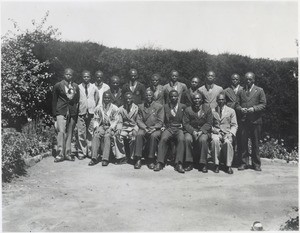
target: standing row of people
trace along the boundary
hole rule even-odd
[[[173,69],[170,78],[170,82],[164,86],[160,85],[160,74],[154,74],[151,78],[151,86],[146,89],[144,85],[137,81],[138,75],[137,70],[133,69],[129,71],[130,78],[129,82],[120,87],[120,79],[116,76],[110,77],[110,87],[103,82],[103,74],[100,70],[95,73],[95,83],[91,84],[91,75],[89,71],[82,71],[83,82],[79,85],[72,82],[73,71],[66,68],[63,80],[55,85],[53,91],[53,113],[55,117],[58,133],[57,138],[58,144],[55,162],[66,160],[75,161],[71,153],[71,140],[76,122],[78,130],[78,159],[91,158],[89,165],[95,165],[102,159],[102,166],[107,166],[111,154],[115,155],[116,163],[121,164],[126,163],[126,151],[134,161],[134,168],[139,169],[142,165],[142,157],[146,156],[148,168],[158,171],[164,168],[167,152],[176,146],[175,155],[175,170],[181,173],[192,170],[195,163],[199,164],[201,172],[207,172],[207,156],[210,150],[215,165],[214,171],[219,173],[219,165],[223,158],[228,173],[233,174],[231,167],[234,154],[233,143],[237,145],[239,162],[239,170],[247,169],[249,165],[248,138],[252,141],[252,165],[255,170],[261,171],[258,144],[262,122],[261,114],[267,104],[263,89],[254,85],[255,76],[251,71],[246,74],[246,85],[243,89],[239,84],[240,78],[238,74],[233,74],[231,78],[232,85],[225,90],[221,87],[215,84],[215,74],[212,70],[207,73],[205,85],[199,87],[200,78],[192,77],[190,88],[178,81],[179,73]]]

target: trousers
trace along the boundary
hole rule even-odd
[[[220,140],[220,135],[218,134],[212,134],[212,139],[211,146],[212,146],[211,150],[211,154],[215,165],[219,165],[220,161],[225,160],[226,162],[225,161],[226,166],[231,167],[234,155],[234,150],[232,142],[233,140],[230,134],[230,136],[229,136],[223,141]]]
[[[85,115],[79,115],[77,123],[78,133],[78,154],[79,156],[90,157],[91,155],[92,144],[93,126],[92,122],[93,116],[93,114],[87,114]]]
[[[208,148],[208,138],[209,138],[207,134],[202,134],[198,139],[194,139],[192,135],[188,133],[185,133],[185,140],[186,156],[185,161],[193,163],[194,161],[193,151],[196,155],[199,155],[199,163],[204,164],[208,163],[207,162]]]
[[[150,160],[151,159],[155,157],[155,154],[159,140],[160,134],[161,136],[161,131],[159,130],[154,131],[152,134],[146,134],[146,131],[142,129],[139,129],[136,136],[135,155],[136,157],[141,158],[142,156],[144,143],[148,150],[147,156]]]

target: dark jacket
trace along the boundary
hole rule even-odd
[[[153,101],[149,107],[148,108],[144,105],[146,104],[141,104],[137,107],[139,107],[137,119],[137,123],[140,129],[145,129],[148,127],[152,127],[158,130],[158,129],[162,128],[164,119],[164,109],[162,105],[157,103]]]
[[[133,102],[138,105],[139,104],[143,103],[144,101],[145,92],[146,88],[145,88],[144,84],[141,83],[137,81],[137,84],[135,89],[133,93],[130,89],[129,83],[124,84],[122,88],[122,92],[123,96],[124,96],[126,92],[132,92],[133,94]]]

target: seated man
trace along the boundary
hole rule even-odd
[[[213,116],[212,139],[212,148],[211,153],[214,160],[215,166],[214,172],[219,173],[219,160],[225,159],[227,168],[226,171],[229,174],[233,174],[233,171],[231,167],[233,159],[234,153],[232,142],[233,138],[236,134],[237,130],[237,121],[235,111],[231,108],[225,105],[226,101],[225,98],[226,98],[224,93],[220,93],[217,97],[217,102],[218,106],[212,110]]]
[[[185,172],[182,165],[183,164],[184,150],[184,135],[183,131],[182,120],[184,112],[186,106],[184,104],[178,103],[178,99],[179,93],[175,90],[170,90],[169,95],[170,103],[164,105],[165,119],[165,126],[161,130],[163,131],[160,142],[159,141],[157,163],[153,171],[160,171],[163,167],[165,162],[165,158],[168,148],[168,141],[171,139],[176,139],[176,147],[175,170],[181,173]]]
[[[115,136],[116,153],[123,153],[125,156],[125,152],[124,141],[129,143],[129,148],[130,158],[133,159],[135,146],[136,135],[138,130],[137,122],[138,107],[137,105],[133,103],[133,94],[130,92],[126,92],[124,98],[125,96],[125,104],[120,107],[119,110],[119,117],[120,115],[119,122],[117,128],[119,133]],[[126,159],[126,157],[123,158]]]
[[[155,165],[154,163],[155,159],[154,158],[158,143],[161,133],[161,129],[163,125],[164,114],[164,110],[162,105],[157,103],[153,101],[153,90],[146,90],[146,100],[144,104],[140,104],[139,107],[137,121],[139,128],[136,139],[135,153],[135,157],[136,161],[134,168],[139,170],[141,167],[141,160],[143,149],[144,144],[147,143],[148,153],[148,168],[153,169]]]
[[[203,98],[201,94],[195,94],[192,98],[192,106],[186,108],[184,114],[183,121],[183,125],[186,132],[185,136],[186,160],[187,166],[184,171],[189,171],[193,169],[193,155],[192,150],[198,147],[199,151],[196,151],[200,154],[199,165],[200,163],[199,171],[206,173],[208,172],[207,167],[208,144],[208,140],[210,136],[211,129],[213,120],[212,110],[208,104],[203,104]]]
[[[98,155],[98,151],[101,143],[102,157],[102,166],[107,166],[108,164],[111,147],[111,137],[115,135],[116,127],[119,120],[118,110],[117,106],[111,103],[111,97],[110,93],[106,92],[103,95],[103,104],[96,107],[95,111],[94,122],[94,126],[95,130],[92,142],[92,158],[88,166],[92,166],[98,163],[99,160]],[[121,157],[117,157],[117,159],[121,159],[125,156]]]

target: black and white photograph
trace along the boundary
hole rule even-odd
[[[15,1],[1,0],[1,90],[2,232],[148,232],[299,231],[299,213],[298,62],[299,43],[298,32],[298,0],[254,1],[168,1],[102,1],[59,1],[49,0]]]

